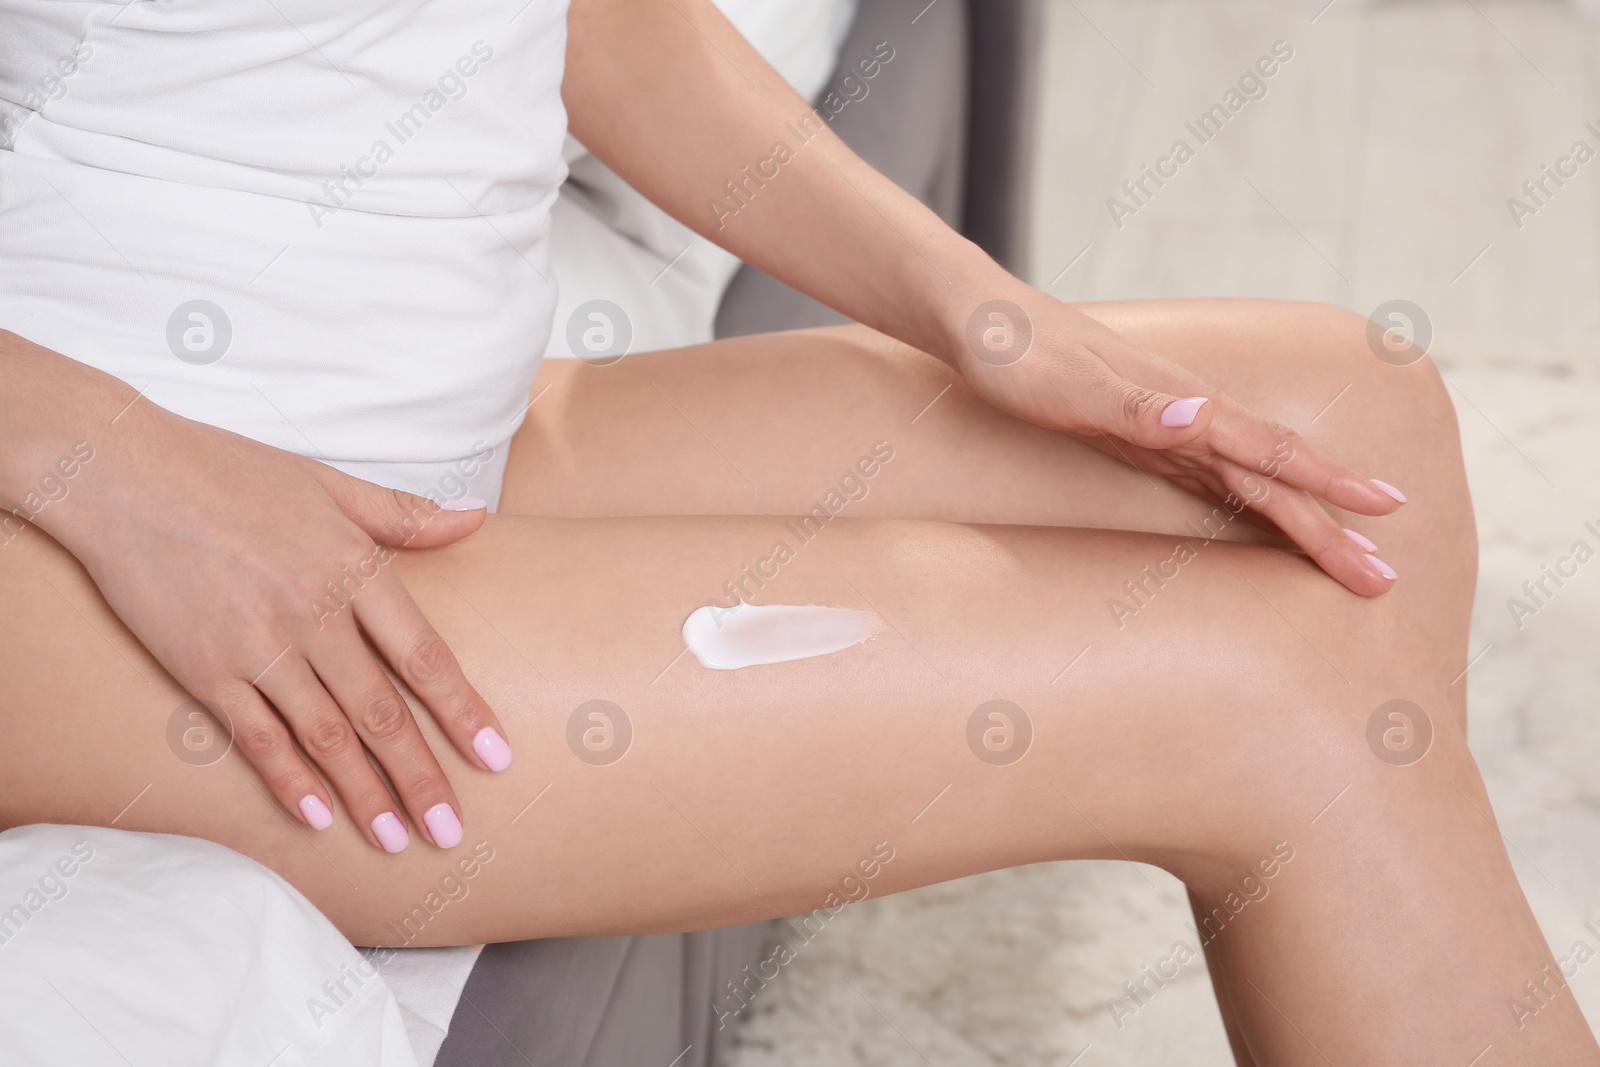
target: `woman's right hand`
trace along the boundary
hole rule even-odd
[[[431,547],[458,541],[483,525],[484,510],[449,511],[424,498],[358,480],[323,464],[178,416],[138,399],[95,441],[95,461],[83,467],[68,498],[44,510],[38,521],[83,563],[113,609],[175,680],[231,727],[234,742],[287,810],[318,830],[332,824],[334,799],[295,745],[316,765],[372,844],[395,853],[408,844],[407,818],[440,848],[461,841],[460,804],[406,704],[379,664],[379,655],[418,697],[469,763],[502,771],[512,758],[497,718],[387,564],[398,547]],[[393,784],[400,806],[368,760],[370,751]]]
[[[1077,309],[1017,283],[1017,302],[989,301],[997,345],[987,344],[988,330],[952,331],[949,360],[984,399],[1014,416],[1070,435],[1136,468],[1165,477],[1197,496],[1291,539],[1328,574],[1357,594],[1376,597],[1391,590],[1397,573],[1374,554],[1375,544],[1335,520],[1328,507],[1373,517],[1392,515],[1406,500],[1397,488],[1353,471],[1319,452],[1292,429],[1262,418],[1188,370],[1132,342]],[[957,308],[950,316],[962,326],[974,321]]]

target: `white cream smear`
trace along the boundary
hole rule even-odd
[[[695,610],[684,623],[682,633],[686,645],[703,667],[715,670],[731,670],[756,665],[780,663],[834,653],[866,641],[880,631],[881,619],[871,612],[814,605],[752,605],[741,601],[730,609],[709,605]]]

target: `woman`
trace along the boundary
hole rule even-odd
[[[48,820],[209,837],[262,861],[296,885],[357,943],[381,943],[467,841],[493,847],[469,901],[433,917],[414,945],[701,928],[828,907],[841,872],[871,869],[875,893],[1051,858],[1122,858],[1161,865],[1190,886],[1230,1034],[1243,1063],[1488,1062],[1600,1063],[1570,992],[1550,991],[1534,1018],[1506,1010],[1553,963],[1511,870],[1464,736],[1464,669],[1477,544],[1450,404],[1431,365],[1375,359],[1360,318],[1334,308],[1246,300],[1065,306],[1017,281],[849,153],[809,111],[706,3],[684,0],[426,4],[70,6],[12,0],[25,67],[75,60],[9,135],[0,193],[5,232],[0,493],[13,512],[1,554],[2,827]],[[581,141],[655,202],[713,240],[864,324],[534,370],[553,306],[544,246],[564,118]],[[877,637],[825,655],[717,672],[687,653],[680,628],[697,607],[738,601],[860,609],[880,620]],[[202,705],[231,724],[235,753],[208,767],[174,758],[167,737]],[[457,488],[471,471],[499,505],[492,518]],[[1268,876],[1271,900],[1235,906]]]

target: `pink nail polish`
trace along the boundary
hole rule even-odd
[[[318,797],[314,795],[307,795],[299,801],[298,808],[306,822],[315,830],[324,830],[333,824],[333,816],[327,805]]]
[[[1376,556],[1368,553],[1365,557],[1376,572],[1387,579],[1392,580],[1397,580],[1397,573],[1388,565]]]
[[[404,823],[393,812],[385,812],[374,819],[371,824],[372,831],[381,846],[389,853],[397,853],[405,849],[409,842],[409,835]]]
[[[487,508],[487,502],[481,498],[473,496],[464,496],[455,500],[446,502],[441,505],[444,510],[461,512],[475,510],[482,510]]]
[[[463,836],[463,829],[456,814],[449,804],[440,803],[427,811],[424,815],[424,821],[436,845],[441,848],[451,848],[459,844]]]
[[[1353,529],[1344,528],[1343,532],[1358,546],[1366,552],[1375,552],[1377,547],[1372,541]]]
[[[1371,483],[1387,495],[1401,503],[1405,503],[1407,499],[1403,493],[1392,485],[1377,479],[1370,479]]]
[[[1184,428],[1192,425],[1200,409],[1208,400],[1203,397],[1191,397],[1175,401],[1167,406],[1161,413],[1160,420],[1162,425],[1169,428]]]
[[[512,753],[506,741],[493,727],[485,727],[478,732],[473,741],[473,749],[491,771],[498,772],[505,770],[512,763]]]

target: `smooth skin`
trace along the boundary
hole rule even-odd
[[[1519,1032],[1504,1004],[1551,962],[1510,868],[1462,734],[1459,684],[1475,546],[1449,406],[1430,370],[1378,365],[1353,315],[1304,305],[1199,302],[1072,308],[1021,284],[822,132],[728,228],[715,230],[703,201],[804,107],[705,3],[583,0],[573,5],[566,93],[575,134],[650,197],[742,256],[872,327],[727,342],[600,368],[547,367],[513,455],[502,515],[452,514],[138,402],[132,388],[16,337],[0,336],[0,497],[15,502],[78,440],[96,442],[97,457],[0,552],[0,676],[6,679],[0,823],[75,822],[191,834],[226,843],[284,873],[358,942],[383,942],[462,853],[417,846],[385,855],[373,811],[441,840],[428,816],[443,804],[495,851],[469,897],[428,920],[411,944],[695,928],[812,909],[881,839],[897,853],[877,877],[882,893],[1038,859],[1115,856],[1163,865],[1213,909],[1282,842],[1296,850],[1268,901],[1233,922],[1207,950],[1248,1055],[1262,1063],[1469,1061],[1487,1045],[1502,1063],[1597,1062],[1594,1041],[1565,991]],[[782,535],[769,511],[806,511],[878,439],[897,448],[866,500],[797,552],[761,598],[872,607],[892,624],[877,640],[834,656],[738,672],[706,673],[681,653],[680,623]],[[1239,519],[1118,627],[1106,603],[1171,552],[1185,520],[1214,510],[1184,493],[1251,500],[1251,516],[1288,539],[1248,545]],[[1377,760],[1365,738],[1373,710],[1399,696],[1432,710],[1433,747],[1409,768]],[[236,748],[209,768],[186,765],[167,748],[167,722],[192,695],[232,719]],[[1006,767],[980,761],[966,743],[973,709],[994,698],[1016,702],[1035,726],[1027,756]],[[570,715],[593,698],[625,708],[634,736],[621,760],[599,767],[567,747]],[[1014,363],[969,342],[974,313],[995,299],[1018,307],[1035,340]],[[306,603],[380,544],[402,545],[344,610],[308,629]],[[518,758],[494,776],[474,744],[486,727],[504,734]],[[1390,579],[1340,527],[1361,528],[1403,579]],[[1186,397],[1206,397],[1188,425],[1163,425],[1162,413]],[[299,805],[308,794],[338,816],[319,833]],[[1373,476],[1411,492],[1404,508]]]

